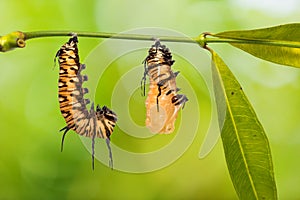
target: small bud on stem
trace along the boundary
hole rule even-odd
[[[0,36],[0,52],[5,52],[11,50],[13,50],[15,48],[21,48],[25,47],[25,34],[23,32],[17,31],[15,32],[13,32],[4,36]]]

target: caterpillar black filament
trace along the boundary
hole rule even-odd
[[[172,59],[172,55],[169,49],[165,45],[161,45],[160,41],[156,40],[154,45],[148,50],[148,55],[144,61],[144,75],[142,79],[143,93],[145,94],[146,75],[150,76],[149,77],[149,82],[150,86],[146,102],[147,115],[146,116],[146,126],[154,133],[169,133],[173,132],[175,127],[174,124],[178,114],[178,112],[184,105],[188,100],[186,96],[182,94],[176,94],[179,90],[176,85],[176,78],[179,72],[172,72],[171,67],[175,61]]]
[[[81,75],[81,71],[85,69],[85,65],[80,63],[79,58],[77,45],[78,41],[77,35],[73,35],[58,51],[55,58],[58,57],[59,67],[60,65],[58,88],[59,86],[59,95],[60,111],[66,122],[68,125],[59,131],[64,131],[62,138],[61,149],[62,151],[65,136],[68,131],[73,130],[78,134],[83,136],[92,138],[92,166],[94,170],[94,146],[96,137],[105,139],[108,147],[110,160],[110,166],[113,167],[112,155],[110,145],[110,138],[117,120],[117,115],[111,110],[105,106],[101,108],[98,104],[95,112],[94,107],[94,103],[92,103],[90,108],[88,111],[87,106],[91,100],[83,98],[85,94],[88,93],[88,89],[82,87],[83,82],[88,80],[87,75]]]

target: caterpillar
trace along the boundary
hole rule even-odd
[[[111,110],[105,106],[101,108],[98,104],[95,111],[94,108],[94,103],[92,103],[89,111],[87,107],[91,100],[84,98],[84,95],[88,93],[88,89],[82,87],[83,82],[87,81],[88,77],[85,75],[81,75],[81,71],[86,68],[85,64],[81,64],[79,60],[78,49],[77,45],[78,41],[77,35],[73,34],[69,41],[60,48],[56,54],[55,59],[55,63],[58,57],[59,66],[58,95],[61,113],[65,120],[67,125],[59,131],[64,131],[63,134],[61,144],[61,151],[63,150],[63,146],[66,133],[70,130],[74,131],[79,135],[92,138],[92,167],[94,170],[94,158],[95,150],[94,152],[95,138],[105,138],[109,153],[109,157],[110,159],[109,164],[112,169],[113,163],[112,154],[110,146],[110,138],[117,120],[117,115]]]
[[[148,55],[143,62],[144,64],[144,75],[141,81],[141,87],[143,91],[143,95],[145,95],[146,76],[149,75],[149,90],[145,105],[146,105],[146,126],[154,133],[165,133],[167,134],[173,132],[175,128],[174,124],[178,114],[178,112],[185,104],[188,99],[185,95],[181,94],[176,94],[179,90],[176,85],[176,78],[179,72],[173,72],[171,68],[175,61],[172,59],[172,55],[169,49],[165,45],[161,45],[160,41],[156,40],[154,45],[148,50]]]

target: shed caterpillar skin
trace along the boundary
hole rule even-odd
[[[141,82],[145,95],[145,90],[146,76],[149,75],[149,82],[150,86],[145,105],[146,105],[147,114],[146,115],[146,126],[154,133],[164,133],[168,134],[173,132],[175,128],[174,124],[178,114],[178,112],[185,104],[188,100],[186,96],[182,94],[176,94],[179,90],[176,85],[176,78],[179,72],[173,72],[171,67],[175,61],[172,59],[172,55],[169,49],[165,45],[161,45],[160,41],[156,40],[154,45],[152,45],[148,52],[148,55],[144,61],[144,67],[145,71]]]
[[[92,138],[92,166],[94,170],[94,146],[96,137],[105,139],[109,150],[110,164],[112,168],[112,155],[110,145],[110,138],[117,120],[117,115],[111,110],[105,106],[101,108],[98,104],[95,111],[94,108],[94,103],[91,104],[91,107],[88,111],[87,106],[91,100],[83,98],[85,94],[88,93],[88,89],[82,87],[83,82],[88,80],[87,75],[81,75],[81,71],[85,69],[85,65],[80,63],[79,58],[77,45],[78,41],[77,35],[73,35],[73,37],[58,50],[55,58],[58,58],[60,70],[59,71],[59,79],[58,84],[59,90],[58,94],[61,113],[68,125],[63,128],[59,131],[64,131],[62,138],[61,149],[62,151],[65,135],[69,130],[73,130],[78,134],[83,136]]]

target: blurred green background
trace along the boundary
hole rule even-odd
[[[207,105],[207,108],[202,108],[199,130],[191,145],[179,159],[167,167],[153,172],[136,174],[112,170],[97,161],[95,171],[91,171],[91,157],[78,136],[73,132],[69,133],[66,139],[64,153],[60,152],[61,134],[57,131],[66,124],[60,114],[57,96],[58,69],[53,67],[53,59],[56,52],[68,38],[59,37],[29,40],[26,48],[0,54],[0,128],[0,199],[237,199],[236,195],[227,170],[220,140],[210,154],[202,160],[198,156],[200,147],[204,139],[210,117],[209,98],[204,91],[201,105]],[[15,0],[0,0],[1,35],[17,30],[25,31],[46,30],[55,30],[120,32],[142,27],[157,27],[179,31],[189,36],[196,36],[205,31],[216,32],[237,29],[250,29],[300,21],[299,2],[291,0],[280,3],[271,1],[229,0],[198,1],[194,0],[180,1],[139,1],[135,0],[121,1],[106,0],[93,1],[89,0],[76,2],[67,0],[63,1]],[[269,63],[253,57],[228,45],[215,44],[211,45],[220,55],[232,70],[243,87],[266,131],[272,149],[276,180],[280,199],[295,199],[300,196],[299,186],[300,180],[299,164],[300,138],[299,112],[300,108],[300,70]],[[117,127],[112,138],[112,142],[134,152],[148,150],[169,142],[175,135],[156,136],[148,142],[144,139],[143,147],[134,140],[122,133],[121,129]],[[129,108],[135,122],[142,125],[145,112],[143,105],[144,98],[140,98],[138,90],[133,96]],[[80,54],[82,61],[102,40],[81,38],[80,43]],[[209,53],[199,48],[201,63],[208,69],[210,64]],[[102,95],[104,88],[96,94],[96,101],[102,104],[110,104],[110,95]],[[183,75],[189,76],[190,70],[179,68]],[[110,79],[106,78],[101,83],[110,87]],[[198,106],[198,102],[188,102],[186,106]],[[142,112],[133,111],[136,103]],[[116,67],[114,73],[122,73],[122,69]],[[145,57],[138,57],[139,63]],[[135,62],[133,57],[128,62]],[[87,71],[88,76],[94,71]]]

